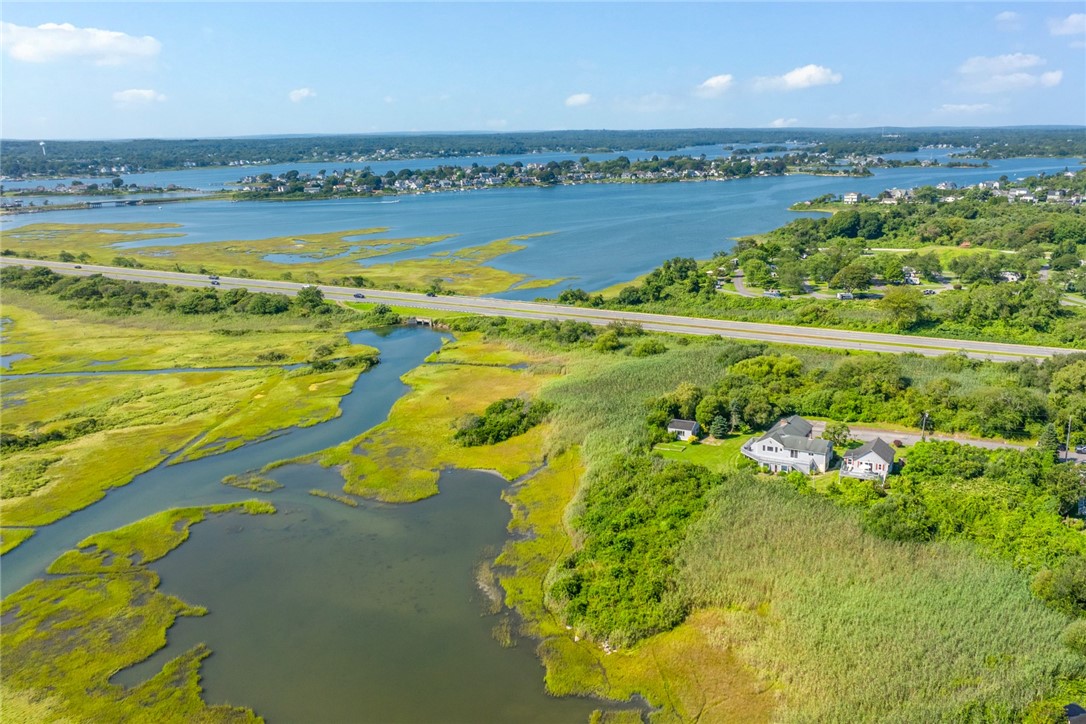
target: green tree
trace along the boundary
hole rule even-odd
[[[315,311],[323,308],[325,304],[323,294],[320,289],[314,286],[306,286],[298,291],[295,300],[298,306],[307,311]]]
[[[713,419],[709,430],[712,437],[716,439],[722,439],[728,434],[728,424],[726,420],[723,416],[718,414]]]
[[[867,265],[857,261],[849,264],[836,273],[829,283],[831,287],[843,289],[847,291],[866,289],[871,285],[871,272]]]
[[[927,317],[928,309],[921,292],[917,289],[910,287],[895,287],[887,290],[882,298],[877,304],[887,315],[889,321],[900,331],[911,330]]]
[[[1039,437],[1037,445],[1038,448],[1049,453],[1053,462],[1057,459],[1060,443],[1059,436],[1053,424],[1048,422],[1044,427]]]
[[[828,440],[835,446],[842,446],[846,444],[851,436],[851,430],[846,424],[837,422],[831,422],[827,424],[821,436],[823,439]]]

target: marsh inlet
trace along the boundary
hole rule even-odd
[[[496,553],[507,537],[510,508],[499,496],[504,481],[488,473],[452,470],[441,476],[439,496],[405,506],[363,502],[357,509],[306,493],[311,488],[336,489],[342,484],[335,472],[311,465],[292,465],[271,472],[285,487],[269,496],[280,510],[272,516],[216,515],[194,527],[189,541],[152,566],[161,576],[160,590],[209,609],[208,616],[182,619],[168,632],[168,646],[146,662],[120,673],[113,682],[131,686],[154,675],[168,659],[203,641],[215,652],[202,665],[206,701],[248,705],[270,722],[583,722],[602,703],[586,699],[549,697],[543,690],[543,669],[529,640],[514,648],[502,648],[491,634],[500,617],[486,614],[486,603],[472,576],[475,563]]]

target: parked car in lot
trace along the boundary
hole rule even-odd
[[[1075,452],[1079,454],[1086,454],[1086,445],[1080,445],[1075,447]]]
[[[365,295],[361,293],[355,293],[352,295],[356,298],[365,298]]]

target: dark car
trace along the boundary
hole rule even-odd
[[[365,295],[361,293],[355,293],[352,295],[356,298],[365,298]]]
[[[72,267],[75,269],[82,269],[82,266],[78,264],[77,264]]]
[[[932,295],[936,294],[936,290],[931,289],[927,289],[922,292],[925,295]]]
[[[432,291],[425,292],[427,297],[435,297],[436,295],[436,293]]]
[[[211,285],[215,285],[216,286],[220,285],[220,282],[217,280],[211,280]]]
[[[209,278],[211,280],[218,280],[220,276],[216,275],[209,275],[208,279]]]

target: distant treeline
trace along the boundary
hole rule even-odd
[[[220,166],[241,161],[252,163],[281,163],[519,154],[541,151],[580,153],[642,149],[669,151],[692,146],[770,144],[776,147],[791,141],[809,144],[816,152],[878,154],[915,151],[923,146],[946,145],[978,148],[978,155],[987,158],[1031,155],[1046,156],[1086,155],[1086,127],[1021,127],[1013,128],[903,129],[692,129],[628,131],[594,130],[506,133],[457,134],[296,136],[229,139],[147,139],[91,141],[45,141],[44,152],[39,140],[4,140],[0,172],[8,177],[83,175],[114,176],[113,168],[127,167],[126,172]]]

